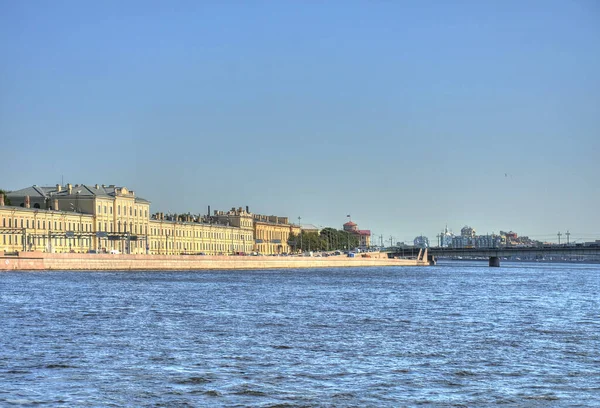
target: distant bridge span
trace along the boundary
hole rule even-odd
[[[549,256],[600,256],[600,245],[549,245],[551,246],[531,247],[512,247],[490,248],[456,248],[434,247],[428,248],[428,256],[433,262],[436,258],[457,257],[489,257],[489,266],[494,267],[500,266],[500,260],[502,257]],[[400,256],[416,256],[419,252],[421,248],[403,248],[393,247],[388,249],[389,256],[393,257]]]

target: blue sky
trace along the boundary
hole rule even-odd
[[[467,223],[481,233],[511,230],[540,239],[556,239],[556,232],[570,230],[572,240],[600,239],[600,181],[600,3],[594,0],[476,2],[472,1],[349,1],[341,2],[59,1],[15,2],[0,0],[0,144],[2,151],[0,187],[10,189],[61,182],[124,185],[151,200],[153,211],[195,212],[249,205],[253,212],[284,215],[318,225],[341,226],[349,213],[359,226],[398,241],[424,234],[433,240],[446,224],[457,233]]]

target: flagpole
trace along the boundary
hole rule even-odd
[[[347,249],[348,253],[350,252],[349,239],[350,234],[347,230],[346,232],[347,236]],[[351,215],[349,214],[348,213],[347,218],[349,218],[350,223],[351,221]],[[350,226],[349,228],[351,228]]]

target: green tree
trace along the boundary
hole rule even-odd
[[[356,248],[359,244],[359,240],[357,236],[346,231],[333,229],[328,227],[321,230],[320,235],[325,249],[334,250],[344,250]]]
[[[329,227],[324,229],[319,233],[303,231],[299,234],[290,233],[288,240],[288,244],[293,251],[322,251],[345,250],[356,248],[359,244],[359,238],[355,235],[343,230],[337,230]]]

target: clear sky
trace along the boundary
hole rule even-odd
[[[11,189],[61,182],[124,185],[152,202],[152,211],[205,213],[209,204],[213,210],[249,205],[252,212],[283,215],[317,225],[341,227],[349,213],[359,226],[400,242],[424,233],[433,241],[446,224],[457,233],[466,224],[483,233],[510,229],[531,237],[556,241],[556,233],[571,230],[571,240],[600,239],[600,2],[595,0],[531,1],[173,1],[0,1],[0,188]]]

